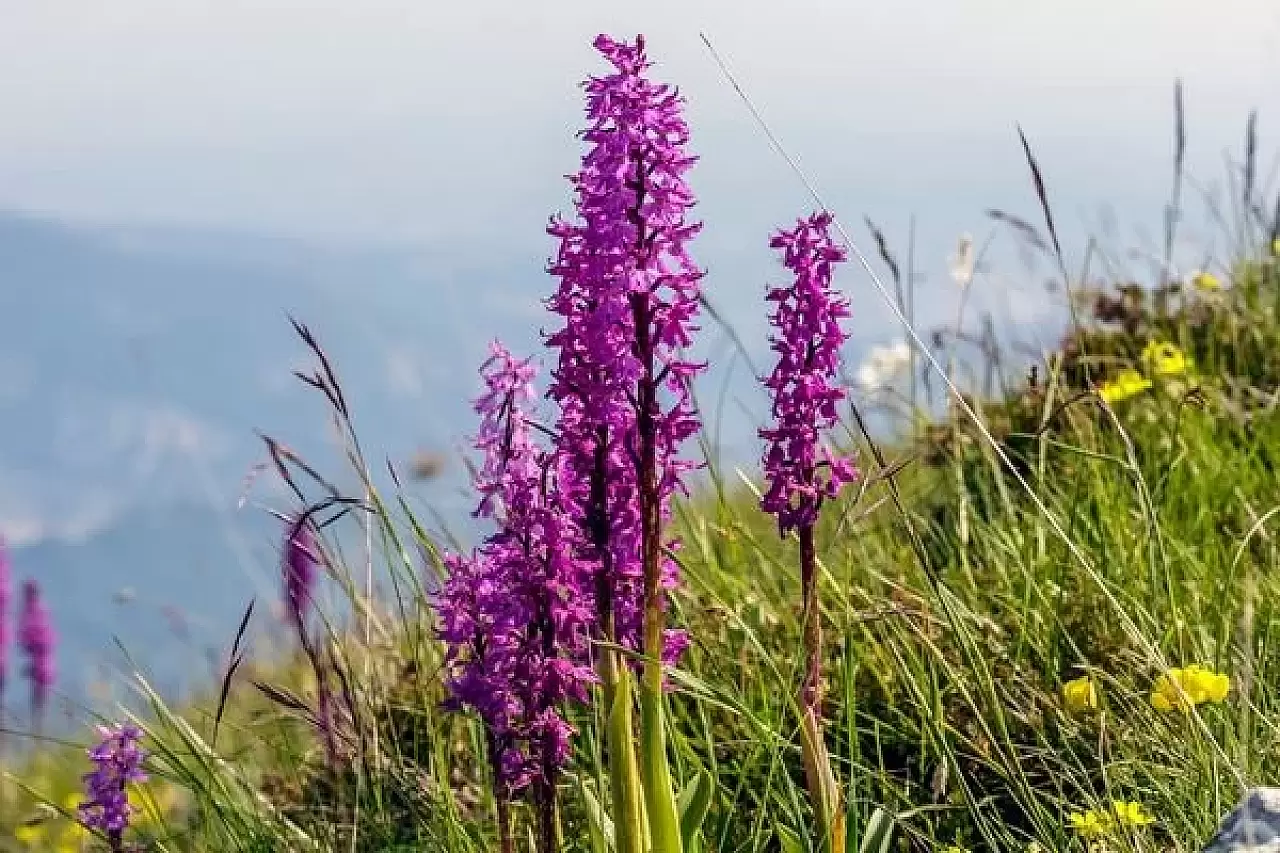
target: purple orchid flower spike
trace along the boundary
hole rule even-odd
[[[100,742],[88,751],[88,756],[95,769],[83,777],[86,795],[78,810],[79,821],[87,828],[101,833],[106,839],[112,853],[126,850],[124,836],[134,811],[128,800],[128,785],[145,782],[148,778],[142,767],[147,754],[140,745],[142,732],[133,725],[120,725],[112,727],[99,727]]]
[[[449,575],[436,601],[441,636],[449,649],[446,682],[455,705],[472,708],[485,723],[492,772],[498,789],[503,849],[511,846],[506,803],[532,783],[538,805],[540,845],[547,850],[555,843],[555,776],[570,755],[573,730],[562,710],[566,704],[586,702],[593,677],[587,643],[593,616],[589,571],[576,556],[574,530],[549,489],[554,482],[553,457],[533,440],[529,408],[534,396],[532,383],[536,372],[530,361],[516,359],[495,341],[481,370],[486,392],[474,403],[481,423],[473,444],[484,455],[473,482],[481,498],[474,514],[492,520],[498,529],[471,556],[449,555],[445,560]]]
[[[822,640],[814,531],[823,502],[836,496],[844,485],[857,479],[858,471],[850,459],[837,456],[823,440],[822,433],[836,424],[846,394],[838,379],[841,348],[847,337],[839,322],[850,314],[848,303],[831,285],[833,266],[845,260],[846,252],[830,235],[831,215],[824,211],[799,221],[792,230],[780,230],[769,244],[783,253],[783,265],[794,278],[789,285],[769,288],[766,299],[776,306],[769,320],[775,330],[770,340],[778,359],[765,384],[773,396],[773,425],[759,432],[768,445],[762,461],[768,486],[761,502],[762,509],[776,516],[781,536],[795,530],[799,541],[804,627],[805,674],[799,702],[802,712],[802,745],[808,788],[819,825],[816,837],[823,839],[823,849],[837,853],[844,848],[842,799],[823,740],[821,680]]]
[[[25,673],[30,682],[32,691],[31,697],[33,718],[38,722],[43,715],[56,674],[54,656],[57,637],[49,613],[41,597],[37,582],[29,579],[24,582],[22,608],[20,613],[18,631],[18,642],[27,659]]]

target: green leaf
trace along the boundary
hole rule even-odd
[[[709,810],[714,789],[714,781],[709,773],[704,769],[700,769],[696,777],[686,785],[679,798],[680,826],[685,853],[695,853],[698,832]]]
[[[673,784],[666,752],[665,729],[660,681],[656,688],[647,677],[640,685],[641,724],[640,729],[641,751],[641,776],[644,793],[652,853],[683,853],[681,823],[677,813]]]
[[[606,735],[606,744],[610,757],[609,768],[615,832],[615,847],[619,853],[643,853],[646,849],[643,792],[640,769],[637,764],[632,723],[632,682],[628,668],[619,664],[616,654],[607,650],[603,653],[614,657],[608,663],[609,675],[604,686],[608,711]],[[660,848],[650,847],[659,853]]]
[[[865,824],[862,842],[859,848],[859,853],[888,853],[894,830],[894,817],[882,808],[878,807]]]
[[[613,822],[607,814],[588,781],[582,778],[580,787],[587,817],[592,853],[608,853],[615,848]]]
[[[782,853],[808,853],[807,849],[803,842],[802,838],[791,830],[780,824],[776,824],[774,828],[775,834],[779,840]]]

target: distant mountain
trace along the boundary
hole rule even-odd
[[[15,571],[45,584],[64,641],[63,687],[81,697],[95,663],[110,656],[112,634],[169,678],[182,673],[192,652],[170,637],[157,608],[174,604],[191,624],[209,623],[208,641],[228,636],[253,590],[273,592],[274,527],[260,508],[235,509],[249,471],[263,458],[259,429],[297,448],[343,484],[353,481],[335,445],[325,401],[290,375],[310,363],[285,314],[294,316],[314,330],[342,377],[365,451],[379,473],[386,457],[402,463],[421,447],[449,452],[469,423],[468,402],[488,338],[504,334],[517,345],[534,340],[537,330],[528,317],[545,282],[536,259],[501,282],[476,282],[472,271],[404,250],[344,250],[242,235],[74,226],[0,213],[0,530],[15,549]],[[434,503],[459,508],[462,499],[447,480],[422,491]],[[253,496],[287,510],[289,503],[265,474]],[[135,604],[114,605],[110,596],[126,586],[135,590]]]

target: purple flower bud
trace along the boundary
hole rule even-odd
[[[27,579],[23,587],[23,606],[19,617],[18,642],[27,659],[25,673],[31,683],[33,713],[39,717],[47,704],[48,696],[56,676],[54,657],[56,634],[48,612],[41,598],[39,587],[35,581]]]
[[[769,321],[776,330],[769,342],[779,358],[765,384],[773,394],[773,426],[758,433],[768,444],[762,460],[768,488],[761,502],[763,510],[777,516],[780,532],[814,525],[823,500],[835,496],[843,485],[856,480],[858,473],[850,460],[837,457],[821,439],[821,433],[838,422],[837,406],[845,399],[845,390],[837,381],[841,347],[847,338],[839,322],[849,314],[848,302],[831,286],[833,265],[845,260],[846,253],[830,236],[831,214],[822,211],[797,222],[795,229],[778,231],[769,244],[783,251],[783,265],[795,276],[792,285],[768,289],[767,300],[777,305]]]
[[[2,698],[7,681],[8,669],[8,654],[10,642],[10,632],[9,609],[11,602],[12,582],[10,565],[3,536],[0,536],[0,703],[2,703]]]
[[[141,731],[132,725],[120,725],[113,727],[98,727],[101,741],[87,752],[95,769],[83,777],[86,795],[78,810],[79,821],[86,827],[101,833],[107,838],[111,851],[123,851],[123,837],[134,810],[128,801],[127,788],[129,784],[144,782],[148,778],[142,768],[147,753],[140,747]]]

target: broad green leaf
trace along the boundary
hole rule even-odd
[[[683,853],[682,836],[666,749],[661,687],[642,682],[640,686],[641,722],[641,777],[644,790],[652,853]]]

